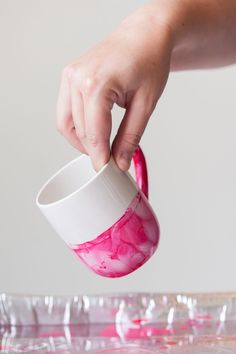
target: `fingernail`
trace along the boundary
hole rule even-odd
[[[124,153],[120,154],[117,160],[117,163],[120,169],[124,171],[127,171],[129,169],[131,160],[130,156],[131,155],[126,152],[122,152]]]
[[[94,168],[97,172],[109,161],[109,154],[108,157],[100,158],[93,159],[92,161]]]
[[[96,160],[98,161],[93,162],[95,161],[92,161],[94,169],[97,171],[95,172],[99,172],[99,171],[105,164],[105,162],[104,161],[100,161]]]

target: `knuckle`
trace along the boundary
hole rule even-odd
[[[64,68],[62,73],[63,77],[64,77],[68,80],[73,83],[78,84],[82,81],[83,75],[83,69],[81,68],[79,68],[78,63],[74,64],[69,64]]]
[[[145,120],[149,118],[154,110],[156,106],[157,100],[158,100],[156,94],[154,93],[150,93],[150,91],[144,92],[144,89],[141,90],[143,91],[140,91],[138,96],[135,102],[136,107],[139,112],[140,116],[142,116]]]
[[[81,141],[85,141],[86,139],[86,135],[85,131],[80,129],[76,129],[76,134]]]
[[[152,114],[155,109],[156,105],[156,102],[151,102],[147,107],[146,116],[149,118]]]
[[[85,95],[92,95],[98,89],[99,85],[99,80],[95,74],[91,74],[93,75],[87,75],[83,78],[83,82],[82,87]]]
[[[100,140],[97,135],[93,133],[89,133],[87,136],[87,141],[91,146],[95,147],[99,144]]]
[[[136,147],[139,143],[141,139],[141,135],[140,134],[130,133],[125,133],[123,137],[123,141],[127,144],[133,146],[131,147]]]
[[[71,77],[73,74],[74,70],[74,66],[71,64],[69,64],[65,66],[62,71],[62,76],[67,78],[71,78]]]
[[[156,106],[157,100],[154,99],[150,97],[149,97],[145,99],[144,106],[144,114],[146,117],[150,117],[150,116],[154,110]]]

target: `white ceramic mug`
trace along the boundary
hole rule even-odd
[[[137,181],[143,193],[139,188],[130,174],[121,171],[112,158],[98,173],[94,171],[90,158],[86,155],[81,155],[58,171],[41,189],[37,195],[36,202],[38,206],[55,230],[67,244],[87,266],[98,274],[109,277],[119,277],[130,273],[138,268],[148,260],[157,248],[159,237],[159,225],[154,213],[145,195],[148,189],[146,163],[140,147],[138,147],[133,157]]]

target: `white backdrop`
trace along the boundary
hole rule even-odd
[[[236,289],[235,273],[236,265],[236,165],[235,161],[236,147],[236,108],[235,104],[236,90],[236,67],[210,71],[200,71],[171,74],[166,90],[152,117],[142,140],[142,146],[148,161],[150,185],[150,200],[158,216],[161,227],[161,240],[159,248],[153,259],[135,273],[123,279],[107,279],[99,277],[87,270],[67,248],[42,217],[35,205],[35,196],[44,181],[61,166],[78,154],[55,130],[55,106],[61,70],[64,65],[77,57],[115,27],[129,12],[145,1],[135,0],[124,1],[116,0],[44,0],[40,1],[24,0],[1,0],[0,7],[0,145],[1,167],[0,204],[0,292],[69,294],[78,293],[94,293],[124,291],[223,291]],[[115,109],[113,116],[115,130],[122,115],[122,110]]]

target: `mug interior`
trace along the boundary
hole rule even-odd
[[[37,202],[42,205],[54,203],[68,196],[77,191],[90,181],[97,173],[94,169],[91,162],[90,158],[86,155],[81,155],[76,159],[72,161],[56,173],[42,188],[38,195]]]

